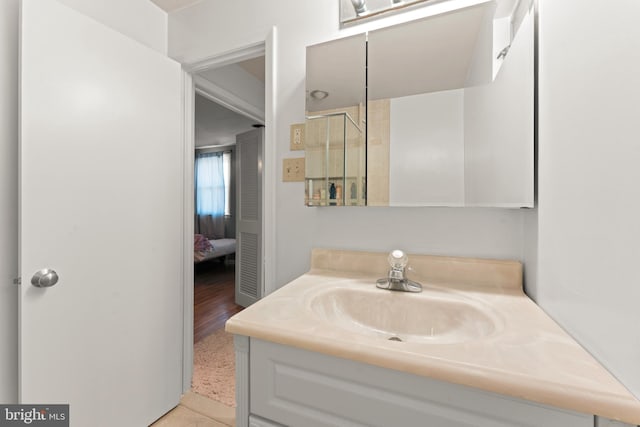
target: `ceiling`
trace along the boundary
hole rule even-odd
[[[216,145],[226,145],[235,144],[235,135],[251,130],[255,121],[232,111],[196,93],[195,106],[195,135],[196,147]]]
[[[265,55],[259,57],[236,63],[246,71],[257,79],[264,84],[265,82]]]
[[[236,135],[253,129],[253,125],[261,123],[225,107],[212,100],[221,99],[224,106],[225,101],[241,109],[241,105],[234,104],[235,101],[225,98],[225,92],[231,95],[239,101],[244,101],[246,107],[252,106],[256,111],[247,108],[248,113],[257,114],[252,117],[261,116],[256,112],[259,108],[264,116],[264,107],[258,108],[259,103],[264,104],[264,81],[265,73],[264,68],[265,58],[263,56],[216,68],[211,68],[198,73],[197,87],[201,91],[196,95],[195,110],[195,136],[196,146],[225,145],[234,144]],[[208,87],[205,82],[212,85]]]

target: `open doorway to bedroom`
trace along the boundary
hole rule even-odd
[[[265,56],[252,58],[199,71],[193,77],[195,87],[194,160],[194,294],[193,367],[192,392],[231,408],[235,407],[235,364],[232,336],[223,330],[226,320],[244,308],[247,299],[238,298],[238,289],[243,287],[242,277],[247,265],[260,264],[261,260],[251,256],[243,247],[243,211],[245,206],[260,206],[262,193],[243,191],[243,183],[254,178],[259,180],[262,171],[259,167],[261,159],[247,161],[245,135],[260,135],[259,141],[263,141],[265,86]]]

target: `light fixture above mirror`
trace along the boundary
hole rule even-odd
[[[497,19],[506,18],[510,21],[511,27],[511,33],[515,34],[528,8],[529,1],[517,0],[339,0],[340,18],[340,26],[345,27],[366,22],[372,19],[380,18],[399,13],[433,5],[440,5],[446,7],[444,3],[448,4],[454,9],[492,1],[496,5],[496,9],[494,17]]]
[[[433,2],[438,0],[340,0],[340,22],[342,26],[353,24],[357,23],[365,19],[412,6],[422,3]]]

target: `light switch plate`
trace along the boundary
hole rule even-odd
[[[305,175],[305,158],[287,158],[283,160],[283,182],[300,182],[304,181]]]
[[[290,150],[294,151],[297,150],[305,150],[305,123],[299,123],[297,124],[292,124],[290,127]]]

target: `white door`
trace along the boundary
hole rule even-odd
[[[181,391],[182,350],[181,197],[182,166],[181,143],[181,69],[177,63],[53,0],[23,0],[21,37],[21,201],[20,402],[34,404],[70,403],[71,426],[146,426],[178,403]],[[52,287],[36,287],[30,283],[35,272],[45,268],[54,269],[60,280]]]
[[[262,173],[264,138],[264,129],[257,129],[236,136],[237,194],[237,220],[236,224],[237,242],[236,276],[235,297],[237,304],[245,307],[261,299],[263,284],[262,196]]]

